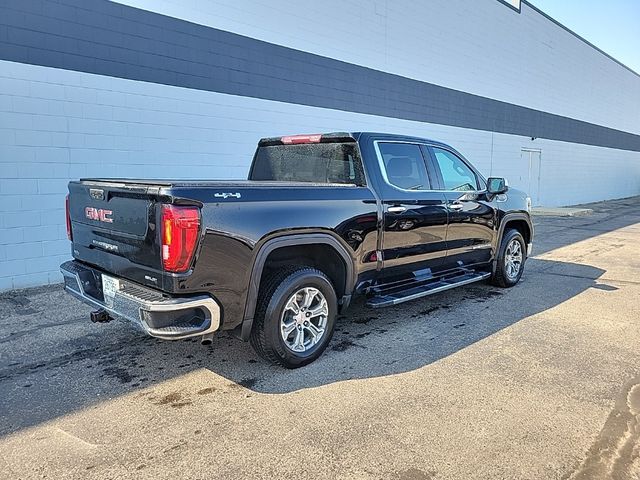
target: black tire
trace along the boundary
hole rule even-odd
[[[324,273],[316,269],[308,267],[292,267],[276,271],[263,281],[260,290],[250,341],[256,352],[265,359],[275,364],[292,369],[306,365],[314,361],[323,353],[330,341],[333,334],[337,312],[337,298],[333,285]],[[281,319],[287,303],[296,292],[307,287],[318,289],[326,301],[328,311],[324,333],[320,335],[317,343],[304,352],[295,352],[286,344],[281,333]]]
[[[519,281],[523,273],[526,259],[526,244],[523,237],[519,231],[515,229],[506,229],[503,235],[498,253],[495,271],[490,279],[490,283],[499,287],[508,288],[515,286]],[[518,270],[517,275],[511,274],[507,264],[507,249],[512,242],[518,242],[520,245],[520,249],[522,257],[521,263]]]

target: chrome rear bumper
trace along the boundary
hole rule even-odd
[[[220,326],[220,307],[212,297],[205,295],[186,297],[170,297],[159,292],[129,281],[117,278],[75,261],[69,261],[59,266],[64,277],[65,290],[82,301],[96,308],[105,310],[113,317],[126,319],[141,327],[151,336],[163,339],[172,340],[210,334],[218,330]],[[117,287],[111,296],[104,295],[102,281],[104,274],[116,282]]]

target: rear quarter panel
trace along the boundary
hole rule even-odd
[[[286,235],[305,233],[327,233],[338,239],[351,255],[356,275],[361,276],[376,270],[377,263],[368,261],[369,255],[377,249],[377,235],[378,213],[375,197],[368,188],[348,186],[243,186],[221,190],[214,187],[201,188],[174,188],[166,193],[175,198],[188,198],[202,203],[203,238],[191,274],[176,279],[174,289],[176,293],[207,292],[219,300],[223,307],[223,329],[233,329],[242,322],[253,265],[259,249],[271,239]],[[216,193],[233,193],[241,196],[215,197]]]

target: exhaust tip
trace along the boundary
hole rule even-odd
[[[202,336],[201,341],[201,345],[203,345],[207,346],[212,344],[213,342],[213,334],[209,333],[211,334],[206,334]]]

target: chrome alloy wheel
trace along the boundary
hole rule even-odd
[[[513,239],[508,245],[506,249],[504,258],[505,266],[505,271],[510,280],[516,279],[522,266],[523,258],[523,252],[521,243],[517,239]]]
[[[295,292],[286,303],[280,321],[280,329],[282,338],[287,347],[294,352],[298,353],[307,351],[319,342],[325,334],[329,312],[327,300],[318,289],[311,287],[304,287]]]

